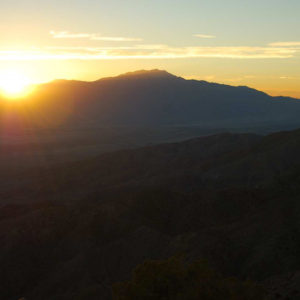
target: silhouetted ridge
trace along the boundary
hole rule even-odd
[[[154,69],[152,70],[141,70],[130,72],[125,73],[118,76],[117,77],[117,78],[124,77],[139,77],[158,78],[167,78],[165,77],[172,78],[178,78],[178,77],[164,70]]]
[[[202,81],[188,80],[173,75],[165,71],[155,69],[155,70],[142,70],[123,74],[117,77],[105,78],[92,82],[70,81],[61,81],[49,83],[37,89],[35,94],[31,95],[29,100],[33,100],[34,105],[30,106],[30,101],[25,102],[28,110],[38,119],[47,115],[49,120],[55,119],[59,110],[63,113],[67,112],[66,121],[70,124],[93,124],[99,126],[117,125],[148,126],[174,125],[179,126],[198,126],[214,128],[238,128],[265,126],[274,127],[278,130],[294,128],[300,125],[300,101],[286,97],[272,97],[264,93],[248,87],[242,86],[238,87]]]
[[[107,77],[101,78],[93,82],[97,83],[108,81],[115,81],[127,79],[133,80],[146,79],[182,79],[183,81],[183,78],[178,77],[164,70],[154,69],[152,70],[139,70],[131,72],[124,73],[117,76],[111,77]]]

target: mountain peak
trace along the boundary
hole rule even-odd
[[[122,74],[118,76],[119,78],[122,77],[145,77],[150,78],[148,77],[154,78],[152,77],[165,78],[177,78],[176,76],[164,70],[154,69],[150,70],[139,70]]]

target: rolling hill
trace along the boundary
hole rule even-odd
[[[110,288],[113,283],[130,277],[133,268],[147,259],[165,259],[177,253],[184,253],[187,260],[206,259],[213,267],[224,275],[257,281],[266,287],[271,298],[286,297],[296,300],[299,294],[300,246],[299,200],[300,164],[300,130],[262,136],[251,134],[234,134],[226,133],[193,139],[187,141],[113,152],[76,162],[59,163],[45,167],[24,168],[18,171],[2,172],[0,219],[0,259],[0,294],[4,300],[16,299],[23,297],[34,299],[111,299]],[[10,176],[15,180],[5,183]]]

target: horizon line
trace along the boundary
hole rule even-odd
[[[128,75],[128,76],[136,74],[136,75],[144,73],[148,73],[156,71],[168,74],[174,77],[180,78],[184,80],[189,81],[206,82],[210,84],[215,84],[233,87],[244,87],[264,93],[271,97],[282,97],[289,98],[297,100],[300,100],[300,96],[295,96],[285,95],[276,93],[270,93],[271,90],[265,89],[261,89],[253,87],[249,85],[237,85],[221,82],[223,81],[218,81],[206,80],[204,75],[203,79],[197,78],[197,76],[190,76],[176,75],[167,71],[168,70],[154,68],[156,69],[138,69],[138,70],[121,73],[119,73],[116,75],[108,76],[104,76],[97,79],[91,80],[87,80],[71,78],[55,78],[47,81],[35,82],[28,85],[36,87],[49,84],[61,81],[61,82],[65,81],[65,82],[69,81],[87,83],[95,83],[95,82],[107,79],[112,79]]]

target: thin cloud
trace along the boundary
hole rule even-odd
[[[185,79],[200,80],[210,81],[210,82],[214,81],[228,83],[228,82],[232,83],[244,81],[248,79],[251,79],[257,77],[253,75],[248,75],[240,76],[232,78],[233,77],[227,78],[221,77],[221,78],[214,75],[187,75],[189,76],[184,76]]]
[[[214,58],[247,59],[259,59],[290,58],[295,56],[299,51],[293,48],[277,47],[172,47],[165,45],[136,45],[131,47],[57,47],[33,48],[26,50],[0,50],[0,60],[15,60],[19,61],[24,60],[101,60],[124,59],[169,59],[192,58]]]
[[[84,39],[100,41],[122,42],[141,41],[143,40],[139,38],[123,37],[112,37],[102,36],[98,34],[90,33],[71,33],[67,31],[61,31],[57,32],[52,30],[50,33],[51,36],[56,39]]]
[[[213,39],[217,37],[213,35],[201,34],[194,34],[193,36],[195,37],[207,39]]]
[[[280,42],[270,43],[269,45],[272,47],[296,47],[300,46],[300,41],[296,41],[292,42]]]
[[[291,80],[300,80],[300,77],[286,76],[281,76],[280,79]]]
[[[202,81],[203,80],[207,81],[211,81],[215,78],[217,77],[214,75],[203,75],[205,76],[197,75],[187,75],[182,77],[186,78],[184,79],[193,80],[198,80]]]
[[[98,36],[95,36],[91,37],[91,40],[109,41],[118,42],[128,42],[137,41],[141,41],[143,40],[139,38],[135,38],[119,37],[110,37]]]
[[[137,44],[139,45],[129,46],[110,46],[94,47],[66,46],[49,46],[44,49],[53,50],[59,50],[72,51],[77,51],[96,52],[106,50],[159,50],[168,49],[168,45],[158,44]]]
[[[55,31],[51,31],[49,32],[52,37],[58,39],[77,39],[86,38],[90,39],[92,36],[91,34],[85,33],[70,33],[67,31],[61,31],[57,32]]]

